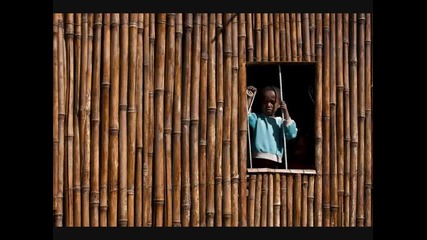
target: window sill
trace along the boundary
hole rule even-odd
[[[249,173],[280,173],[299,174],[314,175],[316,174],[316,170],[312,169],[279,169],[261,168],[248,168],[247,171]]]

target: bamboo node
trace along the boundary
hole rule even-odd
[[[199,143],[200,146],[206,146],[207,144],[206,140],[200,140]]]
[[[120,104],[119,107],[119,111],[126,111],[127,109],[127,104]]]

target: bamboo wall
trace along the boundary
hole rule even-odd
[[[372,27],[372,14],[287,14],[248,13],[244,14],[53,14],[53,208],[55,226],[372,226],[372,51],[371,47]],[[317,62],[315,113],[315,156],[316,170],[247,171],[246,62],[276,62],[274,61]]]

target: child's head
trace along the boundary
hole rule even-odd
[[[261,94],[261,109],[262,113],[268,116],[273,116],[276,111],[279,107],[279,97],[280,91],[277,87],[271,86],[267,86],[262,89]]]

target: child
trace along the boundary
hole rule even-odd
[[[251,148],[254,168],[260,168],[264,167],[271,168],[278,168],[279,164],[282,163],[282,159],[284,152],[283,135],[284,130],[287,140],[294,139],[297,134],[297,130],[295,121],[291,119],[285,102],[283,101],[279,104],[279,92],[272,86],[268,86],[262,89],[260,98],[261,108],[261,113],[249,113],[248,117],[249,125],[252,131]],[[280,117],[276,117],[275,113],[279,106],[283,112],[285,120]],[[253,94],[258,90],[254,87],[250,85],[247,90]]]

